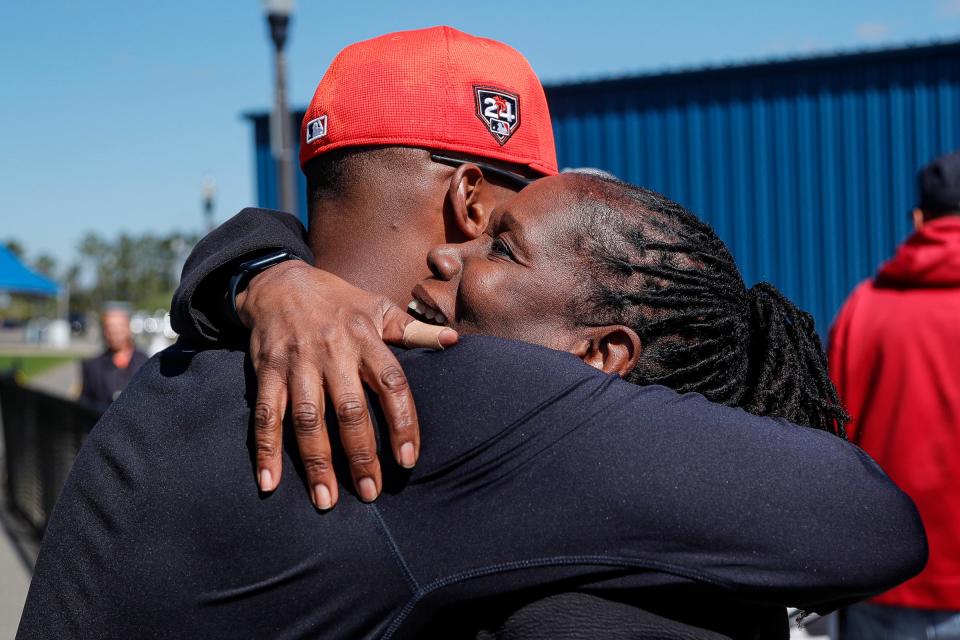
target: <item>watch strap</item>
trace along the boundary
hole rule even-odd
[[[236,303],[236,298],[238,294],[245,290],[252,278],[273,266],[291,260],[301,260],[298,256],[286,250],[277,250],[241,263],[230,279],[227,293],[228,301],[228,307],[231,318],[237,325],[244,326],[240,320]]]

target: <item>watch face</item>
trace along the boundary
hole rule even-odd
[[[227,295],[233,322],[239,326],[243,326],[239,318],[236,302],[237,295],[245,290],[251,279],[256,275],[274,265],[290,260],[299,260],[298,257],[285,250],[279,250],[261,257],[256,258],[240,264],[237,271],[230,278]]]
[[[291,255],[287,250],[279,250],[261,257],[255,258],[249,261],[242,263],[239,267],[241,271],[254,272],[258,272],[281,262],[291,259],[296,259],[296,257]]]

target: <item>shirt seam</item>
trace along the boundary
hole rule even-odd
[[[715,585],[724,588],[731,588],[730,584],[710,574],[655,561],[614,556],[555,556],[536,559],[515,561],[479,567],[433,581],[425,586],[417,589],[391,623],[382,638],[388,640],[393,637],[403,623],[417,605],[428,595],[440,589],[475,578],[516,570],[562,566],[582,565],[605,566],[620,568],[638,568],[654,570]]]
[[[384,520],[379,510],[375,504],[369,504],[368,509],[384,536],[395,561],[400,568],[406,582],[413,593],[414,597],[421,592],[421,588],[398,546],[388,526]]]

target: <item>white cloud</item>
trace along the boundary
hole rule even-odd
[[[860,40],[868,42],[873,42],[881,40],[888,36],[890,31],[889,25],[881,22],[869,21],[860,23],[856,27],[856,35]]]

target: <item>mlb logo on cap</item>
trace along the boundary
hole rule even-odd
[[[323,115],[306,123],[306,131],[305,142],[309,144],[326,136],[327,132],[327,116]]]
[[[520,125],[520,110],[519,97],[507,92],[487,87],[474,87],[476,99],[477,115],[487,126],[489,131],[502,147]]]

